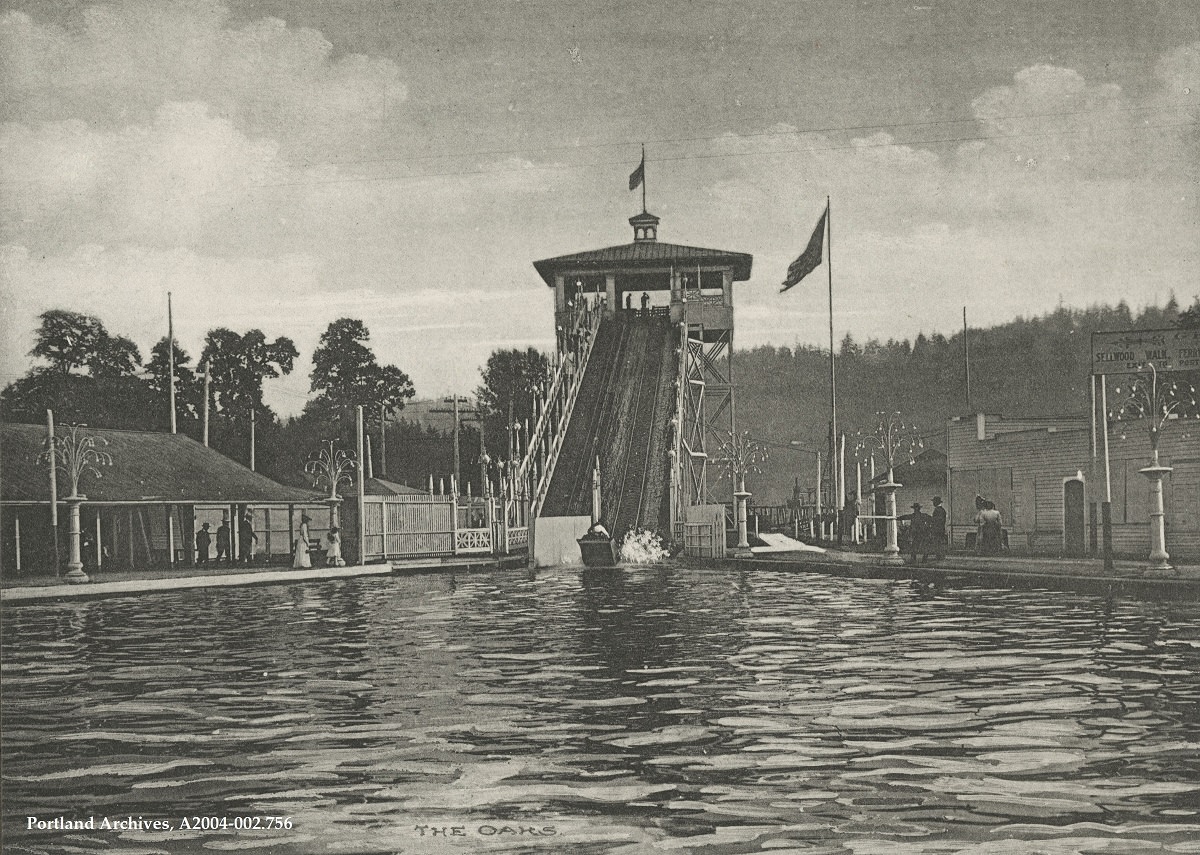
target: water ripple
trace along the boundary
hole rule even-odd
[[[796,574],[662,566],[599,572],[563,570],[347,581],[315,585],[196,591],[9,609],[3,622],[2,799],[6,852],[256,852],[287,853],[466,852],[955,853],[1200,853],[1200,606],[1028,591],[927,587]],[[257,817],[289,816],[287,830],[27,831],[24,817]],[[461,842],[429,830],[462,828]]]

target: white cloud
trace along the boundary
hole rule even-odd
[[[267,383],[267,401],[285,414],[299,411],[307,394],[311,354],[327,324],[345,315],[364,319],[372,333],[372,346],[381,361],[395,363],[412,376],[421,394],[473,389],[479,378],[474,367],[486,361],[493,335],[483,331],[498,324],[512,334],[512,341],[545,344],[551,329],[549,296],[544,295],[545,317],[508,291],[476,287],[455,290],[413,287],[400,296],[386,288],[355,288],[332,295],[324,283],[324,263],[314,256],[298,254],[271,258],[214,258],[183,249],[160,250],[129,246],[111,249],[89,244],[62,255],[39,256],[18,245],[0,246],[0,301],[5,307],[8,332],[0,344],[0,370],[8,381],[27,363],[37,315],[50,308],[66,308],[98,316],[113,333],[131,337],[147,356],[151,345],[167,333],[166,292],[172,292],[176,335],[182,347],[197,359],[207,330],[221,325],[240,332],[260,327],[270,339],[283,334],[293,339],[301,353],[294,375]]]
[[[777,126],[770,136],[722,137],[713,148],[740,155],[711,176],[709,187],[720,209],[732,213],[721,244],[733,249],[760,246],[752,282],[738,285],[738,334],[741,344],[827,341],[824,267],[784,297],[777,293],[784,269],[805,244],[829,193],[833,207],[833,255],[837,338],[850,329],[858,339],[912,336],[919,330],[954,331],[963,305],[971,306],[972,323],[992,323],[1052,309],[1060,298],[1073,305],[1164,300],[1173,290],[1186,301],[1200,278],[1200,209],[1194,181],[1196,129],[1146,128],[1147,116],[1163,117],[1164,92],[1133,102],[1114,84],[1093,85],[1071,69],[1037,66],[1019,72],[1011,85],[991,89],[972,102],[979,126],[958,134],[987,137],[941,155],[881,132],[843,145],[829,134],[805,134]],[[1158,65],[1165,91],[1176,91],[1173,122],[1199,102],[1181,94],[1196,73],[1199,45],[1176,50]]]
[[[227,120],[211,116],[204,104],[170,102],[159,108],[151,125],[134,125],[112,131],[94,129],[77,120],[25,124],[8,122],[0,128],[0,178],[7,189],[2,206],[4,238],[61,243],[98,242],[135,242],[158,247],[203,242],[227,220],[229,212],[253,203],[253,187],[279,174],[280,163],[273,141],[248,139]]]
[[[333,58],[331,44],[316,30],[292,27],[277,19],[267,18],[231,27],[229,10],[214,0],[136,0],[116,6],[88,5],[70,27],[40,23],[15,10],[0,16],[0,50],[12,118],[81,118],[97,124],[146,123],[165,102],[202,102],[254,135],[277,136],[293,151],[337,145],[353,146],[389,120],[407,97],[407,88],[394,61],[354,54]]]
[[[18,11],[0,16],[0,64],[5,90],[0,148],[0,282],[5,305],[0,372],[24,372],[37,313],[61,306],[95,314],[146,349],[165,329],[165,291],[174,291],[179,338],[195,356],[206,330],[217,325],[292,336],[303,354],[295,376],[271,385],[267,396],[283,412],[298,411],[307,388],[308,359],[325,324],[343,315],[365,319],[379,357],[411,373],[421,395],[471,389],[492,346],[549,345],[552,323],[550,294],[531,269],[532,259],[626,241],[635,198],[621,187],[628,168],[572,169],[523,157],[406,161],[395,159],[396,142],[419,133],[405,113],[406,87],[393,60],[335,53],[322,34],[269,19],[236,24],[220,3],[135,0],[117,7],[92,4],[68,27],[41,23]],[[776,293],[784,269],[808,238],[828,194],[832,196],[839,331],[886,338],[956,327],[963,303],[980,324],[1053,307],[1059,295],[1076,304],[1188,292],[1200,276],[1197,130],[1160,125],[1200,115],[1200,44],[1164,55],[1156,67],[1160,89],[1137,100],[1113,84],[1092,82],[1070,69],[1033,65],[973,100],[977,125],[944,135],[990,137],[956,147],[919,144],[947,129],[895,129],[856,137],[806,133],[786,124],[690,146],[681,160],[653,165],[651,208],[663,217],[660,239],[755,253],[755,279],[738,285],[738,345],[825,341],[824,270],[783,298]]]

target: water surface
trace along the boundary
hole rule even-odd
[[[573,570],[365,579],[321,584],[195,591],[4,610],[2,703],[4,852],[518,852],[1087,853],[1200,852],[1200,604],[1114,600],[1082,594],[923,586],[780,572],[660,567],[597,572]],[[26,831],[27,817],[168,819],[173,831]],[[287,817],[290,829],[179,829],[180,820]]]

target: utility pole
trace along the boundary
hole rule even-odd
[[[174,348],[175,344],[173,332],[172,295],[168,291],[168,353],[169,381],[170,433],[174,435],[177,431],[175,372]]]
[[[256,419],[255,408],[252,402],[250,414],[250,451],[249,458],[250,460],[249,467],[252,471],[256,471],[256,459],[255,455],[256,451],[255,447],[256,441]]]
[[[443,399],[444,403],[451,403],[453,408],[440,408],[430,409],[432,413],[453,414],[453,459],[455,482],[461,479],[460,438],[461,422],[463,415],[478,415],[478,411],[474,409],[463,409],[460,404],[469,403],[470,399],[456,394]]]
[[[968,333],[967,318],[967,309],[965,305],[963,308],[963,335],[965,386],[966,400],[968,413],[973,413],[973,407],[971,391],[970,362],[970,357]]]
[[[386,462],[387,458],[386,431],[386,404],[381,401],[380,406],[381,432],[380,437],[380,447],[381,451],[380,464],[380,478],[386,478],[387,474]]]
[[[508,458],[511,462],[515,456],[514,433],[515,426],[514,417],[514,400],[511,396],[508,405]]]
[[[202,438],[204,447],[209,445],[209,431],[210,399],[211,395],[210,388],[210,378],[211,372],[207,363],[204,368],[204,398],[202,410],[203,416]]]
[[[479,462],[481,482],[480,487],[481,491],[480,495],[486,498],[491,496],[490,480],[488,474],[486,445],[483,415],[478,413],[477,419],[479,430]]]
[[[356,410],[356,450],[359,467],[356,475],[358,502],[355,516],[357,517],[357,563],[366,564],[365,552],[365,499],[366,495],[365,480],[362,465],[364,458],[364,415],[362,405],[357,405]]]

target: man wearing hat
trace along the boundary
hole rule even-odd
[[[195,536],[195,542],[197,557],[197,565],[204,565],[208,563],[211,540],[211,535],[209,531],[210,523],[205,522]]]
[[[911,563],[918,564],[917,555],[919,551],[922,556],[922,561],[928,561],[930,548],[930,543],[933,526],[933,518],[923,512],[921,503],[915,502],[911,505],[912,513],[898,517],[899,520],[908,520],[910,524],[909,533],[909,547],[911,555]]]
[[[255,545],[258,539],[254,530],[252,510],[247,509],[239,524],[239,544],[241,551],[241,559],[247,566],[253,563],[256,549]]]
[[[934,496],[932,500],[934,507],[932,513],[932,528],[931,535],[937,561],[944,559],[947,551],[947,513],[942,504],[942,497]]]

